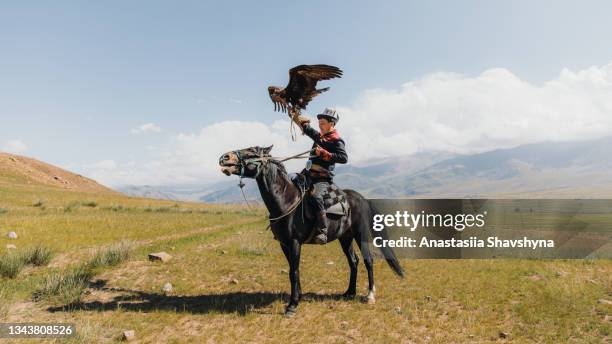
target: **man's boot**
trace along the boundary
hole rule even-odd
[[[316,212],[315,222],[315,226],[316,234],[313,240],[316,244],[327,244],[327,233],[328,221],[326,215],[325,210],[320,210]]]

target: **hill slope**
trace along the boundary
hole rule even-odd
[[[77,174],[72,173],[58,167],[31,158],[0,152],[0,184],[11,185],[19,184],[32,185],[42,185],[56,187],[69,190],[92,193],[116,193],[116,192],[92,180]]]

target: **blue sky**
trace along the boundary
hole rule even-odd
[[[103,161],[112,169],[149,163],[177,150],[176,142],[224,121],[258,122],[270,126],[283,115],[274,112],[266,93],[267,85],[286,85],[288,68],[301,63],[326,63],[338,66],[346,72],[344,78],[327,83],[332,89],[312,103],[308,110],[312,113],[331,105],[357,112],[364,94],[376,90],[398,91],[407,83],[442,71],[475,78],[488,70],[500,68],[536,88],[558,78],[564,68],[578,73],[594,66],[605,66],[612,61],[610,2],[581,1],[389,1],[227,2],[185,1],[175,2],[137,1],[73,2],[63,1],[27,3],[14,1],[0,3],[0,147],[13,147],[22,154],[91,174],[87,167]],[[363,116],[376,116],[387,111],[384,105]],[[158,129],[137,133],[139,127],[149,123]],[[110,184],[130,183],[118,177],[107,179]],[[416,151],[423,145],[407,148],[407,153]],[[404,125],[410,126],[410,114],[406,114]],[[119,174],[130,174],[126,167]]]

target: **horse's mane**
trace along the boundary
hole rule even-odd
[[[285,175],[287,175],[287,173],[286,169],[284,165],[281,161],[274,159],[268,159],[268,162],[271,163],[277,167],[277,168],[270,169],[271,176],[272,178],[276,178],[276,174],[279,172]]]

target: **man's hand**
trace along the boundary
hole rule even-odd
[[[306,116],[298,115],[296,120],[299,126],[302,127],[306,126],[306,125],[310,124],[311,120],[307,117]]]
[[[316,155],[320,157],[324,160],[326,161],[330,161],[332,157],[331,153],[323,148],[319,146],[317,146],[315,152]]]

